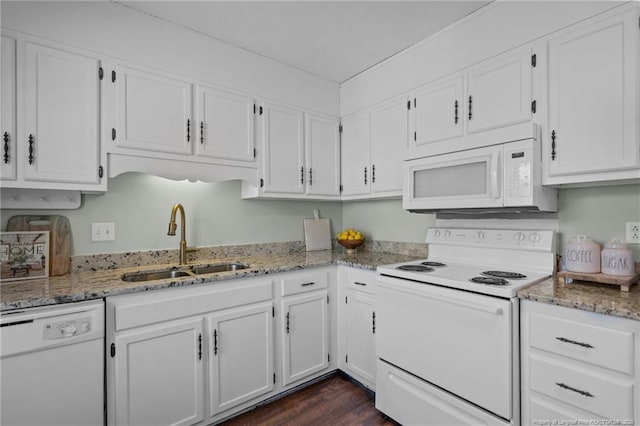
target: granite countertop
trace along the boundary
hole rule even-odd
[[[629,292],[623,292],[618,287],[592,283],[587,283],[576,281],[570,284],[556,283],[552,277],[542,282],[518,291],[519,298],[577,309],[637,320],[640,320],[640,284],[632,285]]]
[[[270,253],[247,256],[238,256],[219,258],[211,258],[204,261],[190,262],[188,266],[235,262],[248,264],[250,268],[239,270],[192,277],[191,276],[142,282],[127,282],[120,280],[123,274],[141,270],[152,271],[177,265],[175,264],[157,264],[145,267],[140,266],[92,271],[76,272],[66,275],[39,279],[4,282],[0,284],[0,311],[96,299],[114,295],[184,286],[237,278],[242,278],[336,264],[374,271],[378,265],[389,264],[414,260],[420,257],[398,254],[368,251],[346,254],[330,250],[309,252],[301,251],[291,253],[277,254]]]

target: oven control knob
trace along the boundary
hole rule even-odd
[[[446,240],[450,238],[451,234],[452,233],[448,230],[445,230],[444,233],[444,239]]]
[[[526,237],[524,233],[522,232],[518,232],[514,234],[514,240],[520,242],[524,241]]]
[[[435,239],[436,237],[436,239],[440,237],[441,231],[436,229],[435,231],[434,229],[433,235]]]
[[[475,235],[474,234],[474,239],[478,242],[482,242],[486,237],[486,233],[482,231],[477,231]]]
[[[542,237],[541,236],[538,232],[532,232],[529,236],[529,238],[532,242],[536,243],[540,241]]]
[[[77,332],[77,328],[73,325],[68,325],[61,328],[60,331],[62,335],[62,336],[67,337],[73,336]]]

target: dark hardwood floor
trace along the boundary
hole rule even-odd
[[[382,414],[375,409],[372,393],[352,382],[348,377],[340,372],[307,387],[222,423],[223,426],[257,425],[289,425],[293,426],[322,425],[398,425],[391,420],[384,418]]]

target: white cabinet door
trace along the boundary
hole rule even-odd
[[[305,160],[307,169],[305,180],[306,184],[306,193],[310,195],[339,195],[340,177],[340,149],[339,120],[329,117],[307,113],[305,122],[306,140]]]
[[[22,126],[23,132],[19,143],[24,144],[24,157],[18,161],[24,162],[24,179],[30,181],[46,181],[95,184],[99,183],[99,112],[100,89],[98,76],[100,64],[97,59],[25,41],[21,59],[23,67],[23,82],[22,91],[24,122]]]
[[[637,101],[639,80],[638,55],[639,48],[638,25],[638,12],[624,14],[597,23],[571,30],[549,41],[549,128],[546,135],[548,145],[545,156],[549,176],[558,176],[627,170],[640,167],[638,132],[640,120]],[[573,179],[565,179],[560,183],[573,183]],[[602,180],[596,175],[592,175],[594,180]]]
[[[213,417],[221,412],[269,392],[274,389],[273,331],[272,302],[266,302],[245,307],[236,308],[207,316],[207,334],[210,342],[209,357],[209,416]]]
[[[282,385],[285,386],[327,368],[329,366],[327,290],[284,298],[282,302],[282,350],[283,374]]]
[[[375,322],[374,297],[357,291],[348,291],[346,301],[346,354],[345,359],[347,368],[360,377],[373,384],[375,383],[376,362],[375,347]]]
[[[1,95],[1,104],[0,131],[2,134],[2,151],[0,161],[0,180],[15,180],[17,177],[17,169],[16,165],[18,160],[16,153],[16,40],[2,34],[0,47],[1,61],[0,77],[1,81],[0,91]]]
[[[464,113],[463,88],[463,75],[456,75],[432,83],[419,90],[410,105],[413,122],[413,130],[409,145],[410,152],[433,143],[462,136],[463,132]]]
[[[116,123],[115,146],[119,147],[167,153],[191,154],[191,143],[195,138],[196,130],[192,120],[192,87],[190,83],[166,76],[121,66],[116,66]]]
[[[408,120],[408,112],[406,106],[407,98],[402,98],[385,104],[374,109],[371,113],[371,150],[370,154],[371,160],[370,170],[371,192],[375,194],[393,192],[400,196],[402,189],[402,163],[407,144]]]
[[[343,121],[343,127],[341,149],[342,196],[370,194],[370,141],[371,137],[370,114],[368,111],[348,118]]]
[[[118,334],[115,338],[115,418],[109,419],[109,425],[190,425],[203,421],[203,361],[203,336],[202,317],[162,323]]]
[[[197,91],[198,113],[197,130],[194,134],[197,155],[207,157],[250,162],[254,162],[254,116],[255,102],[253,98],[233,93],[198,85]]]
[[[531,59],[532,51],[528,49],[513,55],[502,57],[494,62],[490,61],[468,71],[467,76],[467,95],[465,101],[466,123],[466,132],[470,134],[512,125],[531,120],[532,116],[531,106],[532,98],[532,71]]]
[[[260,108],[261,130],[263,153],[263,165],[262,170],[264,182],[263,192],[268,193],[300,194],[304,193],[304,149],[303,112],[285,106],[268,103],[263,103]]]

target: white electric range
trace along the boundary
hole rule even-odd
[[[479,424],[520,425],[519,378],[519,304],[516,294],[519,289],[543,281],[552,275],[555,263],[555,232],[543,230],[518,230],[431,228],[427,232],[428,258],[424,260],[380,266],[376,299],[376,351],[378,359],[376,385],[376,408],[403,424],[442,425]]]

